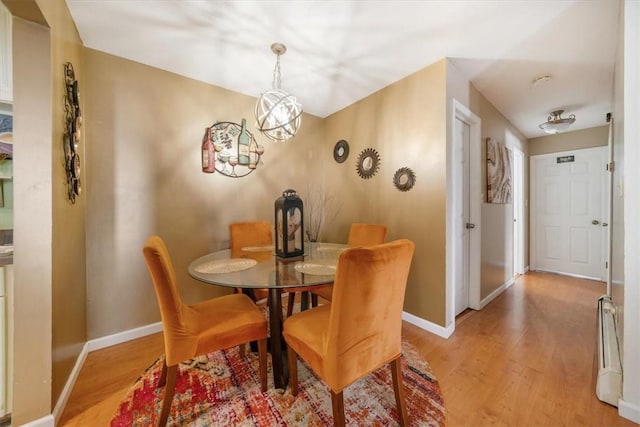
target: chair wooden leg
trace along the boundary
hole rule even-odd
[[[287,349],[289,373],[289,383],[291,390],[291,395],[296,396],[298,392],[297,366],[297,355],[290,345],[289,345]]]
[[[267,387],[267,339],[265,338],[258,341],[259,365],[261,385],[261,391],[266,393]]]
[[[166,358],[163,362],[162,370],[159,378],[158,387],[164,387],[166,383],[167,371]]]
[[[288,295],[288,302],[287,313],[287,317],[290,317],[293,313],[294,306],[295,302],[295,293],[293,292],[289,292]]]
[[[391,363],[392,377],[394,387],[394,391],[399,417],[399,421],[401,426],[406,426],[408,421],[407,414],[405,404],[404,391],[402,377],[401,360],[401,356],[389,362]]]
[[[336,393],[331,389],[331,395],[332,407],[334,422],[334,426],[341,427],[345,426],[344,404],[343,397],[343,392],[341,391]]]
[[[241,358],[244,358],[246,354],[246,344],[244,343],[239,345],[239,353]]]
[[[311,293],[311,306],[313,307],[317,307],[318,305],[318,295],[313,293]]]
[[[175,390],[175,385],[177,374],[178,364],[167,367],[167,378],[165,391],[165,395],[163,400],[163,404],[160,417],[158,424],[159,427],[164,427],[167,422]]]

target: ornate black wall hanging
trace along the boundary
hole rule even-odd
[[[63,136],[63,144],[65,159],[65,165],[67,184],[67,195],[70,202],[75,204],[76,198],[81,194],[80,163],[80,158],[78,150],[81,139],[82,116],[79,101],[79,89],[72,64],[68,61],[64,66],[64,71],[66,91],[64,102],[65,110],[65,130]]]

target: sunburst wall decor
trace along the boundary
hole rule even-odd
[[[361,178],[366,179],[370,178],[376,174],[379,168],[380,164],[380,157],[376,150],[371,148],[365,148],[360,154],[357,161],[356,168],[358,174]]]
[[[400,167],[395,173],[393,178],[393,182],[396,188],[400,191],[405,192],[410,190],[415,184],[416,178],[415,174],[411,168],[405,167]]]

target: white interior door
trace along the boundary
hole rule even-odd
[[[523,152],[511,146],[513,155],[513,186],[512,190],[513,198],[514,219],[513,240],[513,268],[514,276],[524,274],[525,263],[524,258],[524,236],[525,232],[524,227],[524,156]]]
[[[460,199],[460,205],[459,216],[457,220],[459,224],[458,228],[461,232],[460,239],[460,244],[461,252],[456,267],[460,273],[459,278],[456,282],[455,297],[455,315],[457,315],[469,307],[469,272],[470,250],[470,233],[471,229],[466,226],[470,223],[470,202],[469,198],[470,190],[470,163],[469,159],[470,135],[470,126],[458,118],[455,118],[455,144],[456,149],[460,150],[458,157],[461,163],[461,183],[458,196]]]
[[[483,193],[481,174],[482,159],[481,132],[481,119],[462,104],[453,98],[449,132],[451,141],[447,145],[448,168],[447,174],[446,279],[446,327],[449,334],[455,330],[455,315],[468,307],[477,310],[481,309],[480,298],[480,270],[481,208]],[[468,229],[467,224],[476,226]]]
[[[535,269],[601,280],[605,278],[606,236],[606,227],[609,221],[607,215],[607,192],[606,181],[607,146],[532,157],[532,245],[532,264]]]

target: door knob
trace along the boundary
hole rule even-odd
[[[473,229],[475,228],[475,224],[471,223],[466,223],[466,228],[469,229]]]
[[[597,220],[592,220],[592,224],[594,225],[598,225],[600,222]]]

